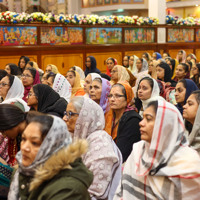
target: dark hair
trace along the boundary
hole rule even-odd
[[[178,52],[179,54],[179,52],[183,54],[183,50],[179,50]]]
[[[76,78],[76,74],[74,70],[70,70],[66,73],[70,72],[73,73]]]
[[[11,87],[14,81],[14,76],[10,74],[5,75],[9,78],[9,86]]]
[[[127,100],[127,96],[125,88],[122,84],[118,83],[117,83],[113,85],[112,88],[114,87],[118,87],[117,86],[121,88],[122,90],[123,95],[124,95],[126,100]]]
[[[33,91],[35,95],[35,96],[38,100],[39,94],[39,93],[38,89],[37,84],[33,86]]]
[[[111,77],[104,73],[100,73],[100,76],[103,78],[107,79],[109,82],[111,79]]]
[[[5,77],[8,73],[4,70],[0,69],[0,80]]]
[[[177,65],[181,65],[186,73],[189,71],[188,65],[184,63],[180,63]]]
[[[28,64],[32,67],[33,67],[33,63],[34,62],[30,61],[26,64]]]
[[[150,60],[149,55],[146,51],[145,53],[142,54],[145,55],[145,56],[147,59],[148,62]]]
[[[115,63],[115,59],[111,57],[109,57],[106,61],[106,63],[109,59],[110,60],[114,63]]]
[[[70,68],[74,71],[76,71],[76,67],[74,66]]]
[[[29,57],[25,56],[21,56],[19,59],[18,65],[20,68],[20,63],[21,59],[24,59],[25,63],[25,67],[26,65],[30,60]]]
[[[143,64],[143,58],[138,58],[138,60],[140,60]]]
[[[186,61],[186,64],[188,64],[190,69],[191,69],[193,64],[192,63],[191,61]],[[188,68],[188,70],[189,70],[189,69]]]
[[[140,85],[140,84],[143,80],[147,80],[151,88],[153,89],[154,85],[154,82],[152,78],[148,77],[145,77],[141,79],[138,85]],[[138,88],[139,88],[139,87],[138,86]]]
[[[131,57],[127,55],[123,56],[128,58],[129,61],[130,58]]]
[[[25,70],[29,70],[30,72],[33,77],[33,79],[35,79],[36,73],[36,69],[34,68],[28,67],[26,68],[25,69]]]
[[[18,75],[19,74],[19,70],[17,65],[13,63],[8,63],[7,65],[6,63],[6,67],[8,65],[10,69],[12,75]]]
[[[38,115],[33,117],[29,122],[29,124],[35,122],[35,123],[39,123],[40,125],[39,129],[40,129],[42,136],[42,140],[43,140],[49,131],[52,126],[53,122],[53,117],[49,115],[41,114],[43,115]]]
[[[197,91],[193,91],[191,94],[191,95],[194,94],[195,96],[195,98],[198,104],[200,104],[200,90],[195,90]]]
[[[24,113],[21,109],[14,105],[10,104],[0,104],[0,130],[3,131],[11,129],[18,125],[20,123],[24,121],[26,117],[26,113]]]
[[[147,106],[147,108],[152,106],[156,115],[157,112],[158,106],[158,101],[151,101]]]
[[[47,81],[51,76],[53,81],[54,82],[56,76],[57,75],[52,72],[49,72],[46,77]]]
[[[188,87],[187,86],[187,83],[185,79],[180,79],[182,80],[178,81],[178,83],[183,83],[184,88]]]

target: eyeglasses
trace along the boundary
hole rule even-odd
[[[117,72],[119,71],[112,70],[111,73],[112,74]]]
[[[5,87],[7,84],[9,87],[9,84],[5,83],[0,83],[0,86]]]
[[[119,99],[121,97],[125,97],[125,95],[114,94],[114,96],[113,94],[109,94],[108,97],[110,99],[113,97],[115,99]]]
[[[26,74],[22,74],[21,77],[24,78],[33,78],[33,77],[27,74],[25,75]]]
[[[69,119],[73,116],[75,115],[79,115],[79,113],[75,113],[71,111],[64,111],[64,116],[68,117],[66,118]]]

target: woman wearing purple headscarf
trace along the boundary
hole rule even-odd
[[[111,88],[111,85],[109,81],[103,78],[95,78],[90,87],[90,92],[89,90],[90,98],[100,105],[104,112],[104,115],[108,110],[109,112],[108,103],[108,96],[110,92]]]

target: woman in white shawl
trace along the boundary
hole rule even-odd
[[[139,199],[153,199],[186,200],[190,199],[194,200],[198,200],[200,196],[200,158],[197,152],[188,146],[188,142],[184,134],[184,123],[181,115],[175,106],[165,101],[158,100],[160,101],[151,102],[147,109],[144,112],[144,118],[140,123],[141,141],[133,145],[133,150],[126,163],[124,168],[122,181],[116,192],[114,200],[124,199],[122,200]]]
[[[71,95],[71,93],[72,89],[70,84],[64,76],[58,73],[59,74],[56,74],[53,84],[53,87],[52,87],[54,91],[55,91],[68,102],[69,102]]]
[[[21,109],[26,112],[28,112],[30,108],[28,107],[26,102],[22,99],[24,95],[24,87],[20,79],[16,76],[10,75],[6,75],[0,82],[1,85],[0,90],[0,96],[2,96],[3,100],[2,104],[3,103],[9,104],[13,104],[17,106]]]
[[[144,111],[149,103],[149,102],[160,99],[163,100],[165,100],[160,96],[160,90],[157,81],[154,79],[149,77],[145,77],[141,79],[138,86],[136,96],[136,102],[137,102],[141,101],[142,105],[141,103],[139,107],[139,102],[136,106],[138,110],[140,112],[141,117],[143,112]]]
[[[89,193],[93,200],[98,199],[105,199],[112,200],[121,176],[121,166],[122,160],[121,153],[108,133],[104,131],[105,123],[104,113],[101,107],[97,103],[90,99],[82,96],[77,96],[72,99],[68,105],[63,119],[66,123],[71,134],[73,139],[86,139],[89,144],[89,148],[87,153],[83,157],[83,162],[89,170],[93,172],[94,178],[93,182],[89,189]]]
[[[129,66],[128,69],[133,73],[131,74],[135,74],[137,71],[136,63],[138,59],[139,58],[135,55],[131,55],[133,56],[130,56],[129,62]]]
[[[193,91],[187,100],[186,104],[183,107],[183,117],[186,121],[185,122],[186,130],[186,134],[188,138],[190,147],[198,151],[198,152],[200,156],[200,90],[195,90],[197,91]]]
[[[135,76],[138,78],[144,74],[148,74],[148,62],[143,58],[138,58],[136,62],[136,65],[137,69],[134,75]]]

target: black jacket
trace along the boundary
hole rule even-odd
[[[123,160],[123,162],[125,162],[130,154],[131,153],[133,144],[141,140],[140,130],[139,123],[142,119],[141,117],[136,111],[132,110],[124,113],[119,122],[117,137],[117,141],[116,143],[122,154]]]

